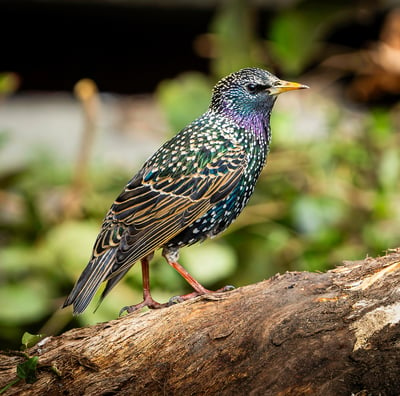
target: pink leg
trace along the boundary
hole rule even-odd
[[[232,290],[235,288],[232,286],[226,286],[222,288],[215,291],[208,290],[203,286],[186,271],[178,262],[174,261],[170,261],[165,254],[166,261],[190,284],[195,291],[191,293],[184,295],[172,297],[170,300],[169,305],[176,303],[182,302],[195,297],[206,294],[211,293],[223,292]]]
[[[195,279],[177,262],[171,262],[167,259],[168,263],[190,284],[197,294],[198,295],[207,294],[205,293],[210,293],[213,292],[205,288]]]
[[[151,309],[157,309],[162,308],[168,306],[168,304],[162,304],[157,302],[152,298],[150,290],[149,266],[149,256],[141,260],[142,273],[143,293],[143,301],[140,303],[135,305],[123,307],[118,315],[121,315],[125,311],[129,313],[136,311],[144,307],[147,307]]]

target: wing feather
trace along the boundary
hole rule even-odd
[[[157,166],[147,163],[142,169],[128,184],[112,205],[103,223],[102,228],[93,248],[93,256],[63,306],[74,304],[74,313],[82,312],[87,306],[102,282],[109,280],[108,284],[102,295],[102,299],[136,261],[152,253],[210,210],[217,202],[226,198],[237,185],[243,176],[248,157],[240,146],[231,145],[221,152],[210,155],[206,162],[196,161],[203,166],[194,171],[183,162],[174,174],[165,175],[157,169]]]

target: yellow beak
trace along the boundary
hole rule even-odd
[[[271,94],[273,95],[277,95],[284,92],[292,90],[302,89],[306,89],[310,88],[306,85],[294,82],[290,82],[282,80],[280,80],[279,83],[268,89]]]

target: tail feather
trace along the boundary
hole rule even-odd
[[[131,268],[133,264],[124,270],[118,273],[114,276],[108,279],[106,286],[101,295],[99,301],[95,310],[96,311],[104,299],[112,289],[123,277]]]
[[[80,276],[73,289],[65,301],[62,307],[66,307],[73,304],[73,314],[81,314],[87,307],[101,284],[106,279],[110,272],[115,260],[116,248],[112,248],[102,255],[90,261]]]

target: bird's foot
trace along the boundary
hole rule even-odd
[[[231,291],[235,289],[235,286],[231,285],[228,285],[224,286],[224,287],[217,290],[216,292],[226,292]]]
[[[120,317],[124,312],[131,313],[141,309],[145,307],[147,307],[150,309],[157,309],[164,308],[170,306],[170,304],[168,303],[159,303],[151,298],[152,297],[146,297],[141,303],[129,306],[126,306],[121,309],[119,313]]]
[[[235,287],[231,285],[227,285],[215,291],[210,290],[206,289],[200,291],[196,291],[185,295],[178,296],[174,296],[170,298],[167,304],[169,306],[180,303],[199,296],[207,294],[211,294],[224,292],[231,291],[235,289]]]

